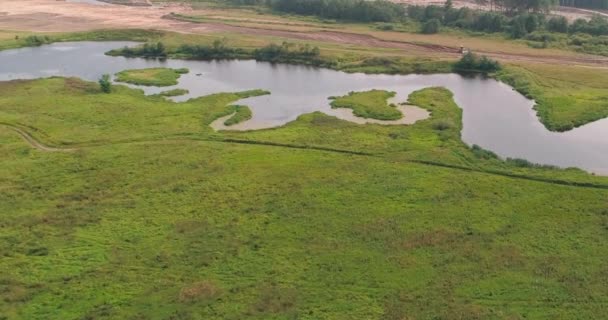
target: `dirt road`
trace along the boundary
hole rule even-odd
[[[185,5],[172,5],[145,7],[110,5],[100,6],[83,3],[71,3],[54,0],[0,0],[0,30],[15,30],[41,32],[83,31],[106,28],[134,28],[163,30],[184,33],[232,33],[280,37],[289,39],[308,40],[353,45],[400,49],[415,55],[457,59],[459,48],[427,43],[390,40],[381,39],[366,34],[329,31],[303,32],[226,25],[220,22],[208,23],[193,23],[167,18],[172,12],[186,14],[193,10]],[[538,55],[487,50],[475,51],[503,61],[526,61],[563,64],[574,64],[608,68],[608,57],[585,55],[548,55],[540,50]]]

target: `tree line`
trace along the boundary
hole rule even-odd
[[[321,51],[318,47],[307,44],[297,44],[285,42],[279,45],[273,43],[261,48],[250,50],[239,48],[235,48],[228,45],[226,39],[218,39],[210,44],[205,44],[197,45],[185,44],[168,51],[162,42],[154,43],[147,43],[138,47],[126,47],[108,52],[108,55],[132,57],[157,58],[165,58],[169,55],[183,58],[204,60],[221,59],[255,59],[261,61],[295,63],[299,63],[313,65],[322,65],[326,62],[320,58]]]
[[[467,8],[454,9],[449,0],[444,6],[409,6],[407,10],[408,17],[422,23],[422,33],[437,33],[442,26],[452,27],[480,32],[493,33],[501,32],[509,34],[513,38],[522,38],[536,31],[544,30],[552,32],[565,33],[584,33],[592,35],[608,35],[608,20],[598,15],[589,20],[579,19],[570,24],[565,17],[548,17],[541,12],[523,12],[512,15],[505,12],[480,11]]]
[[[608,9],[608,0],[559,0],[559,4],[562,6],[593,9]]]

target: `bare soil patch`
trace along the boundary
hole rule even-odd
[[[113,5],[100,6],[83,3],[73,3],[51,0],[3,0],[2,6],[3,14],[0,20],[0,29],[39,32],[59,32],[82,31],[99,29],[124,28],[154,29],[184,33],[236,33],[241,34],[280,37],[290,39],[316,41],[363,46],[400,49],[415,55],[431,55],[441,58],[457,59],[460,55],[458,47],[444,46],[436,44],[380,39],[371,35],[336,31],[326,31],[304,32],[284,30],[231,26],[217,22],[211,23],[198,23],[179,21],[171,18],[170,12],[186,14],[192,11],[190,7],[179,4],[146,7]],[[504,61],[525,61],[551,63],[562,63],[597,66],[608,66],[608,58],[581,54],[564,56],[546,54],[539,51],[538,55],[487,50],[477,52]]]

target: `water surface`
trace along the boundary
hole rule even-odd
[[[328,97],[345,95],[349,92],[376,89],[388,90],[398,92],[394,102],[405,102],[411,92],[427,87],[438,86],[446,87],[453,92],[456,103],[463,109],[463,127],[462,138],[468,145],[477,144],[504,157],[523,158],[533,162],[568,167],[577,167],[601,174],[608,174],[608,119],[601,120],[564,133],[549,132],[539,121],[533,109],[534,103],[516,92],[509,86],[491,79],[467,78],[454,74],[428,75],[377,75],[351,74],[325,69],[250,61],[193,61],[173,60],[161,61],[104,56],[104,52],[114,48],[133,44],[128,42],[81,42],[56,44],[34,48],[25,48],[0,52],[0,80],[46,77],[53,75],[78,77],[95,82],[103,73],[115,73],[124,69],[158,67],[189,68],[191,73],[182,76],[177,86],[160,88],[142,87],[149,94],[176,88],[188,89],[190,94],[176,98],[179,102],[194,97],[221,92],[231,92],[255,89],[270,90],[271,95],[245,99],[237,103],[247,105],[252,109],[253,118],[242,126],[247,129],[260,129],[278,126],[294,120],[301,114],[319,111],[332,115],[343,116],[344,110],[334,110],[330,108]]]

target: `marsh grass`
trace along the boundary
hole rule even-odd
[[[178,84],[178,80],[181,75],[189,72],[189,70],[185,68],[178,69],[162,68],[149,68],[147,69],[134,69],[122,71],[116,74],[115,81],[147,86],[170,86]]]
[[[189,91],[190,90],[177,88],[178,89],[174,89],[166,91],[161,92],[158,94],[159,96],[168,97],[181,96],[189,93]]]
[[[387,103],[388,99],[393,98],[396,94],[395,92],[391,92],[380,90],[370,90],[372,91],[360,92],[352,92],[345,96],[341,97],[332,97],[331,106],[333,108],[347,108],[352,109],[354,114],[359,117],[383,120],[395,120],[399,119],[403,116],[400,111],[396,109],[394,105],[390,105]]]
[[[235,109],[235,114],[224,122],[225,125],[228,126],[234,125],[245,121],[251,119],[252,115],[252,113],[249,107],[240,105],[233,105],[235,106],[230,106]]]

